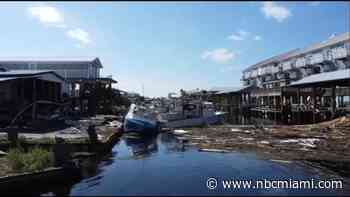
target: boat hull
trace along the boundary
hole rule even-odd
[[[135,104],[132,104],[130,107],[129,111],[125,118],[124,123],[124,132],[129,133],[127,132],[132,132],[142,134],[152,134],[158,131],[158,124],[156,121],[147,119],[139,116],[134,113],[134,108],[135,110],[136,106]]]
[[[136,132],[142,134],[153,133],[157,132],[158,128],[158,125],[145,120],[138,119],[134,118],[127,118],[125,119],[124,128],[124,132]]]

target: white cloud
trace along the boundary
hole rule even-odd
[[[232,51],[229,50],[225,48],[220,48],[209,51],[205,51],[202,55],[202,59],[209,59],[217,63],[226,63],[235,58],[236,54]]]
[[[33,7],[29,7],[28,10],[29,14],[33,17],[37,18],[40,22],[46,25],[52,25],[54,26],[63,28],[67,26],[64,23],[64,19],[63,15],[57,8],[48,6],[35,6]]]
[[[242,30],[239,30],[239,31],[229,36],[228,39],[233,40],[235,40],[240,41],[245,39],[250,33],[246,31]]]
[[[261,36],[257,35],[255,37],[254,35],[254,40],[258,41],[262,39]]]
[[[252,34],[251,32],[247,32],[247,31],[240,29],[242,30],[239,30],[235,33],[229,36],[228,39],[232,40],[239,41],[245,40],[249,38],[250,39],[257,40],[261,40],[261,36]]]
[[[72,39],[79,41],[80,47],[85,46],[91,43],[92,41],[90,37],[89,33],[84,30],[79,28],[75,28],[75,29],[68,30],[66,33],[66,35]]]
[[[284,20],[292,15],[290,11],[287,8],[280,5],[278,5],[274,2],[263,2],[263,6],[261,7],[261,11],[262,11],[266,18],[273,18],[280,22],[284,21]]]

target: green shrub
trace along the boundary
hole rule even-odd
[[[10,149],[9,154],[8,152],[7,158],[12,169],[16,171],[21,171],[23,169],[24,165],[21,151],[19,149],[15,148],[16,149]]]
[[[26,153],[22,150],[19,148],[12,149],[10,150],[8,156],[7,154],[7,159],[9,160],[11,167],[14,171],[38,171],[44,169],[48,167],[53,166],[54,162],[54,156],[52,152],[38,147],[35,147],[28,152]]]

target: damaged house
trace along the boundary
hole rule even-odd
[[[108,113],[113,101],[112,83],[117,83],[110,77],[100,77],[100,71],[103,67],[99,58],[23,58],[14,60],[0,60],[0,105],[1,106],[0,116],[9,116],[17,113],[21,109],[37,100],[49,101],[61,103],[69,104],[71,111],[76,112],[81,115],[93,115],[97,113]],[[35,103],[32,110],[35,115]],[[16,110],[11,109],[10,106],[14,106]]]
[[[21,111],[25,112],[22,118],[32,119],[36,119],[41,109],[42,110],[50,110],[46,107],[37,107],[41,104],[53,104],[59,102],[61,98],[62,86],[64,83],[64,79],[56,73],[52,71],[44,71],[22,70],[17,70],[15,71],[4,71],[0,72],[0,124],[5,125],[9,124]]]

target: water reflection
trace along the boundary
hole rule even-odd
[[[133,155],[135,159],[140,159],[151,156],[153,154],[151,153],[156,153],[158,150],[157,139],[156,135],[147,136],[143,136],[137,135],[128,134],[128,135],[123,137],[123,139],[128,147],[130,147],[132,151]]]
[[[188,148],[185,143],[187,141],[178,136],[174,136],[174,135],[169,133],[165,133],[161,135],[160,136],[160,140],[162,144],[165,148],[167,152],[171,153],[172,152],[185,152]]]
[[[221,179],[252,180],[260,180],[265,178],[269,180],[285,180],[290,178],[294,180],[324,179],[331,179],[328,175],[312,168],[294,163],[283,163],[271,162],[270,160],[261,158],[254,153],[229,153],[225,154],[219,153],[199,152],[193,147],[186,145],[186,141],[182,137],[164,133],[159,135],[149,136],[125,135],[114,147],[110,153],[102,157],[93,157],[85,161],[83,169],[83,178],[77,182],[69,183],[70,180],[64,181],[60,184],[54,186],[42,185],[38,193],[44,195],[70,195],[74,196],[81,195],[85,196],[114,195],[212,195],[314,195],[331,195],[338,194],[343,195],[349,193],[333,190],[307,190],[269,189],[249,190],[245,189],[229,190],[225,190],[221,188],[214,191],[206,188],[206,179],[209,177],[217,177]]]
[[[131,151],[133,156],[132,158],[135,159],[141,159],[152,156],[152,154],[156,154],[159,150],[159,145],[157,144],[161,144],[164,149],[163,151],[167,153],[176,152],[185,152],[188,148],[185,144],[186,140],[182,139],[181,136],[176,136],[170,133],[164,133],[160,135],[149,135],[145,136],[132,134],[125,135],[122,140]]]
[[[225,124],[242,125],[275,125],[282,124],[282,122],[280,120],[276,119],[272,119],[262,118],[250,116],[245,116],[238,113],[232,113],[230,112],[224,115],[224,122]]]
[[[109,152],[102,156],[97,156],[86,158],[81,164],[81,171],[82,177],[81,184],[83,186],[78,188],[79,191],[85,191],[90,189],[96,187],[101,184],[101,180],[103,180],[104,176],[104,172],[107,167],[108,169],[108,166],[112,165],[114,160],[113,161],[114,156],[115,158],[116,152]],[[71,187],[70,190],[72,189]]]

